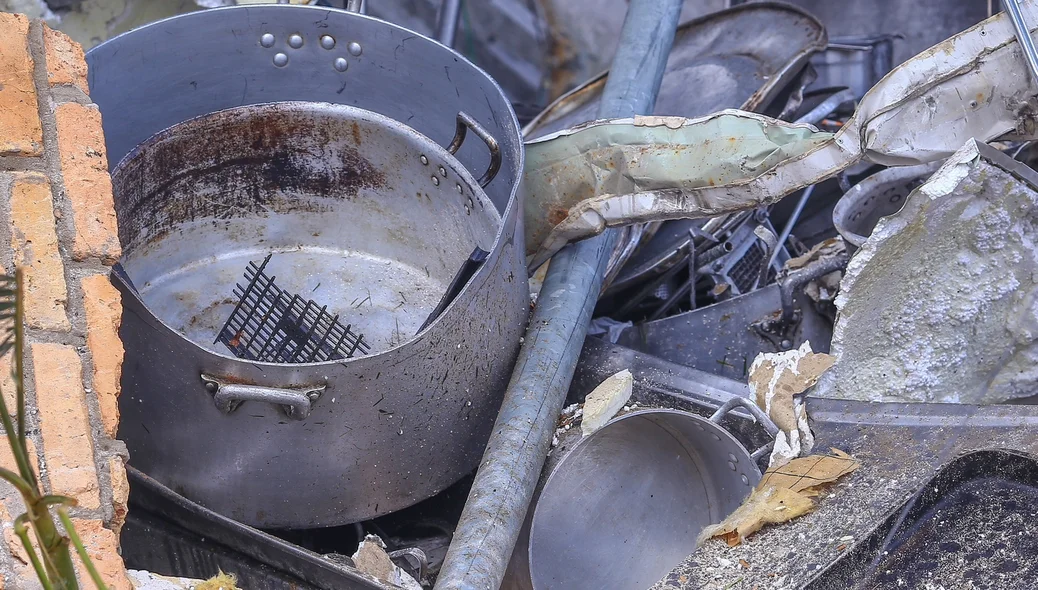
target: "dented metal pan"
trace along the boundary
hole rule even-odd
[[[753,112],[766,105],[783,86],[793,78],[811,55],[825,48],[827,39],[824,27],[816,18],[799,8],[781,3],[763,2],[743,5],[704,16],[681,25],[677,31],[653,114],[698,117],[728,108],[740,107]],[[606,71],[556,100],[524,128],[524,137],[535,138],[597,118],[598,106],[608,75]]]

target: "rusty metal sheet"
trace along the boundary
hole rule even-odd
[[[568,242],[599,233],[607,227],[690,216],[684,212],[693,210],[700,218],[743,208],[747,200],[740,198],[732,201],[721,196],[706,200],[687,200],[698,188],[722,186],[764,173],[781,162],[824,144],[833,135],[816,131],[812,126],[787,124],[759,115],[730,110],[697,119],[674,117],[641,117],[593,122],[527,145],[526,209],[528,243],[539,248],[529,263],[535,268]]]
[[[1028,72],[1008,16],[1001,13],[911,58],[891,72],[862,99],[855,114],[835,136],[753,114],[732,111],[695,120],[648,118],[596,122],[527,143],[526,204],[527,253],[533,269],[569,241],[595,235],[608,227],[677,218],[710,216],[769,204],[798,189],[827,179],[863,159],[889,166],[921,164],[948,157],[968,139],[1038,138],[1036,87]],[[1028,23],[1038,23],[1038,0],[1026,0],[1020,4]],[[776,139],[776,153],[761,159],[762,138]],[[704,150],[702,143],[709,139],[715,147],[734,137],[724,151]],[[573,148],[577,145],[596,146],[582,158],[574,157]],[[689,154],[707,152],[711,162],[689,162]],[[730,127],[741,133],[724,134]]]
[[[696,117],[735,107],[754,112],[762,107],[797,73],[812,54],[825,48],[827,39],[824,27],[814,16],[794,6],[769,1],[739,6],[707,15],[682,24],[677,31],[653,115]],[[524,128],[524,137],[538,137],[596,119],[599,103],[608,75],[606,71],[557,99]]]

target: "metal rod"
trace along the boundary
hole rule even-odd
[[[435,38],[441,43],[449,47],[453,47],[456,36],[458,24],[461,12],[461,0],[442,0],[437,22]]]
[[[769,267],[773,264],[779,253],[784,246],[787,240],[812,194],[816,185],[810,185],[805,189],[797,203],[794,210],[779,235],[777,246],[771,254],[767,263]]]
[[[1031,37],[1029,28],[1024,20],[1022,12],[1019,5],[1018,0],[1001,0],[1010,17],[1015,30],[1016,36],[1032,76],[1032,81],[1038,84],[1038,52]]]
[[[844,89],[831,96],[802,116],[794,121],[794,123],[808,123],[816,125],[822,121],[827,116],[844,103],[853,101],[857,98],[855,92],[851,89]]]
[[[436,590],[498,590],[528,510],[576,364],[604,278],[607,262],[617,243],[617,230],[608,230],[601,235],[569,246],[553,256],[493,431],[435,586]],[[631,0],[598,115],[602,118],[625,117],[652,112],[674,36],[682,4],[682,0]]]

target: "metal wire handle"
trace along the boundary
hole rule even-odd
[[[456,133],[447,149],[453,156],[460,149],[470,128],[487,146],[490,152],[490,163],[488,169],[477,181],[481,187],[486,187],[496,176],[502,165],[502,157],[499,144],[477,121],[465,112],[459,112],[457,116]]]
[[[709,420],[714,423],[720,425],[720,420],[728,413],[737,407],[740,407],[748,411],[755,420],[763,426],[772,439],[768,442],[751,453],[751,458],[755,461],[765,454],[769,453],[774,444],[774,439],[777,435],[779,431],[778,427],[764,411],[752,401],[746,398],[740,397],[734,397],[728,401],[712,414]]]

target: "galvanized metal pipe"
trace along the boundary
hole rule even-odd
[[[1012,23],[1020,46],[1032,76],[1032,81],[1038,82],[1038,52],[1035,47],[1033,40],[1030,34],[1030,29],[1028,25],[1025,21],[1019,5],[1018,0],[1003,0],[1003,4],[1010,17]]]
[[[461,9],[461,0],[442,0],[437,22],[435,38],[441,43],[449,47],[453,47],[455,40]]]
[[[501,583],[531,501],[576,364],[604,278],[607,262],[617,243],[617,230],[608,230],[601,235],[564,248],[552,259],[495,426],[437,581],[436,590],[496,590]],[[682,4],[682,0],[631,0],[599,112],[599,118],[627,117],[652,112],[674,36]]]

